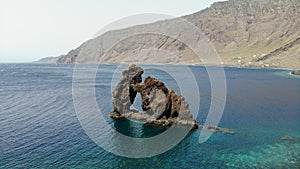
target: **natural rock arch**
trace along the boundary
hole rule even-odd
[[[122,78],[116,87],[113,92],[113,101],[114,111],[109,114],[110,117],[116,119],[121,118],[125,118],[138,120],[146,122],[146,124],[158,126],[163,126],[168,127],[175,123],[176,124],[185,125],[189,126],[194,129],[199,127],[198,126],[189,109],[189,104],[185,101],[184,97],[175,93],[172,89],[168,89],[164,83],[152,77],[148,76],[142,84],[142,75],[144,72],[142,68],[135,65],[132,65],[127,68],[129,69],[123,71]],[[141,95],[142,101],[142,108],[144,112],[137,112],[129,108],[133,104],[138,93]]]

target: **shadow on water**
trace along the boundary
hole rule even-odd
[[[158,135],[166,130],[165,128],[159,127],[155,127],[147,126],[143,123],[126,119],[120,119],[118,120],[113,120],[113,127],[119,132],[125,135],[130,137],[141,138],[145,138],[152,137]]]

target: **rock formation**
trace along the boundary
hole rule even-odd
[[[142,82],[142,78],[141,76],[143,73],[143,69],[134,65],[131,65],[128,69],[128,70],[123,71],[123,75],[122,79],[118,84],[113,92],[113,98],[114,112],[118,114],[130,112],[130,107],[133,103],[137,93],[137,91],[134,91],[132,85],[134,85]]]
[[[190,112],[188,103],[184,99],[184,97],[175,93],[172,89],[168,89],[163,82],[151,77],[147,77],[142,84],[142,79],[143,69],[132,64],[127,70],[123,71],[123,76],[121,80],[116,87],[113,92],[113,104],[114,108],[113,112],[109,113],[109,116],[116,119],[123,118],[133,119],[145,122],[147,126],[148,125],[158,126],[169,127],[173,124],[176,124],[189,126],[193,129],[199,128],[191,113]],[[131,110],[130,107],[134,102],[135,98],[138,93],[141,95],[142,101],[142,105],[143,112],[138,112],[135,110]]]

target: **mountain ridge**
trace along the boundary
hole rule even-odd
[[[300,26],[300,4],[299,0],[251,0],[247,1],[237,0],[228,0],[214,3],[208,8],[192,14],[180,17],[187,20],[199,28],[200,28],[216,49],[219,54],[223,64],[228,66],[257,67],[300,68],[300,32],[298,29]],[[155,59],[151,59],[152,64],[162,63],[175,64],[180,64],[167,54],[161,55],[162,51],[166,50],[171,51],[187,64],[198,65],[203,64],[188,47],[187,45],[173,38],[156,35],[140,35],[129,38],[121,42],[108,51],[105,51],[105,45],[112,39],[117,39],[124,33],[136,30],[141,30],[147,27],[160,27],[177,20],[177,18],[169,20],[159,21],[152,23],[134,26],[132,27],[109,31],[95,38],[88,40],[78,47],[72,50],[66,55],[60,56],[56,63],[99,63],[105,53],[108,57],[100,63],[121,63],[127,57],[132,58],[132,62],[139,59],[146,54],[149,58],[156,57]],[[78,56],[84,51],[84,57],[78,59]],[[145,63],[149,62],[146,58]]]

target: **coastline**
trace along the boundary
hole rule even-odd
[[[180,64],[142,64],[136,63],[137,65],[150,66],[150,65],[153,66],[189,66],[193,67],[194,66],[200,66],[207,67],[205,66],[214,67],[223,67],[247,69],[254,69],[279,70],[293,71],[299,69],[300,69],[300,66],[299,68],[283,67],[266,67],[250,66],[246,66],[230,65],[226,64],[228,65],[222,64],[224,65],[216,64],[205,65],[203,64],[184,64],[186,65]],[[113,63],[103,63],[99,64],[93,63],[46,63],[28,62],[2,62],[4,63],[0,63],[1,64],[37,64],[44,65],[48,64],[59,65],[77,65],[75,64],[84,65],[129,65],[130,63],[119,64]],[[293,75],[295,74],[290,74]],[[297,76],[296,74],[295,76]]]
[[[285,74],[289,76],[289,77],[293,77],[300,78],[300,75],[298,75],[292,74],[292,70],[293,71],[300,69],[300,68],[295,69],[291,68],[272,67],[260,67],[252,66],[254,67],[246,66],[228,65],[210,64],[212,65],[196,64],[188,64],[184,65],[180,64],[138,64],[136,65],[147,66],[184,66],[195,67],[199,66],[206,67],[213,67],[232,68],[244,69],[261,70],[268,70],[283,71],[287,71]],[[72,65],[78,64],[83,65],[109,65],[111,66],[116,65],[120,65],[127,66],[131,63],[117,64],[104,63],[98,64],[79,63],[55,63],[53,64]]]

